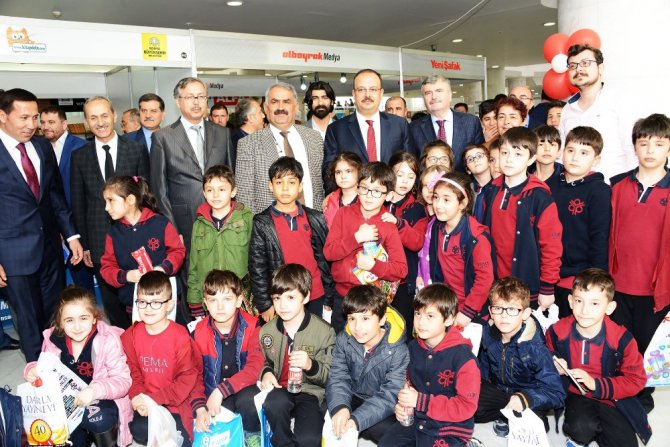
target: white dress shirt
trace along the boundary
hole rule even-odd
[[[17,147],[19,141],[10,136],[0,129],[0,139],[9,153],[26,182],[28,181],[21,162],[21,153]],[[41,182],[41,161],[37,152],[32,143],[29,141],[23,144],[25,144],[27,154],[35,169],[38,178],[38,182]]]
[[[453,113],[451,109],[449,109],[446,116],[442,118],[439,118],[431,114],[431,118],[435,133],[437,139],[439,132],[439,126],[437,122],[439,120],[445,120],[444,124],[446,136],[447,144],[452,145],[453,137]]]
[[[287,130],[288,134],[287,137],[295,158],[302,166],[304,172],[303,179],[303,185],[304,205],[313,209],[314,205],[313,200],[314,196],[306,149],[303,141],[293,125]],[[284,137],[280,134],[281,130],[272,125],[269,126],[275,140],[277,150],[280,157],[286,155],[284,152]]]
[[[66,139],[68,135],[68,131],[65,131],[57,141],[52,146],[54,150],[58,164],[60,165],[62,155],[65,142]]]
[[[367,135],[369,126],[366,120],[373,120],[373,127],[375,135],[377,161],[381,161],[381,145],[380,147],[381,137],[380,113],[376,111],[375,115],[369,118],[364,117],[357,112],[356,111],[356,116],[361,132],[364,144],[367,150]]]
[[[103,148],[103,145],[107,145],[111,147],[109,153],[110,153],[114,168],[115,173],[116,171],[117,160],[118,146],[118,135],[114,132],[114,136],[109,142],[105,143],[100,142],[96,137],[95,141],[96,153],[101,174],[105,181],[109,180],[105,177],[105,170],[106,152]]]
[[[200,129],[200,133],[202,137],[203,143],[203,158],[205,155],[205,150],[206,146],[204,124],[204,120],[201,120],[198,124],[194,124],[188,121],[182,116],[180,120],[185,130],[190,143],[193,150],[197,158],[197,153],[196,151],[198,134],[196,130],[192,129],[192,126],[198,126]],[[205,164],[205,160],[199,160],[204,167]]]

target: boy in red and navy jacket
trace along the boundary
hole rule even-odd
[[[414,303],[416,340],[409,342],[410,360],[407,372],[408,382],[398,395],[398,403],[395,408],[396,419],[401,422],[413,413],[415,419],[412,425],[406,426],[396,422],[386,433],[378,443],[378,447],[432,447],[441,445],[456,446],[465,446],[471,439],[474,427],[474,418],[480,391],[480,371],[469,340],[464,338],[459,327],[453,325],[458,309],[458,301],[455,293],[445,284],[431,284],[417,293]]]
[[[612,277],[602,269],[590,268],[576,275],[569,298],[573,315],[560,320],[547,330],[546,337],[549,350],[555,354],[554,363],[562,376],[568,392],[565,407],[565,420],[562,431],[574,441],[572,445],[586,445],[593,440],[602,446],[634,447],[638,445],[636,435],[646,444],[651,435],[645,411],[636,395],[645,387],[646,377],[642,357],[632,336],[625,328],[614,323],[609,317],[617,306],[613,299],[615,287]],[[580,386],[581,390],[568,378],[568,372]]]
[[[500,165],[503,175],[493,180],[490,187],[484,193],[484,212],[483,223],[490,228],[490,233],[494,243],[497,256],[497,278],[514,276],[522,280],[531,290],[531,307],[545,309],[554,303],[554,287],[558,283],[562,251],[562,228],[555,203],[546,184],[533,175],[527,175],[527,168],[534,162],[539,138],[530,130],[524,127],[511,128],[501,136]]]
[[[644,353],[658,327],[670,308],[670,205],[670,173],[666,167],[670,149],[670,118],[661,114],[654,114],[635,123],[633,130],[633,141],[639,164],[638,168],[612,178],[612,221],[609,244],[609,269],[616,283],[615,299],[617,308],[612,317],[614,321],[626,327],[635,336],[640,352]]]
[[[196,325],[193,335],[197,348],[202,356],[203,366],[204,389],[198,389],[201,404],[206,400],[206,408],[203,404],[199,408],[206,410],[197,412],[196,429],[203,431],[209,426],[209,415],[219,414],[222,406],[241,415],[245,432],[245,438],[251,443],[250,438],[254,437],[260,440],[260,424],[253,398],[260,391],[256,385],[264,364],[264,359],[259,342],[260,325],[258,319],[241,309],[244,289],[242,281],[232,271],[212,270],[206,277],[203,285],[204,299],[209,315]]]

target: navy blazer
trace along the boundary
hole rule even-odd
[[[368,161],[367,148],[355,113],[329,124],[327,129],[324,144],[324,157],[322,171],[325,180],[328,167],[335,158],[339,152],[350,151],[359,155],[364,164]],[[403,118],[380,111],[380,126],[381,132],[380,147],[381,161],[388,163],[393,153],[400,151],[411,151],[408,122]]]
[[[33,137],[31,141],[40,159],[40,192],[37,201],[5,145],[0,140],[0,194],[4,211],[0,213],[0,263],[8,276],[22,276],[29,275],[37,271],[45,255],[45,246],[51,245],[50,253],[62,254],[61,235],[66,239],[76,234],[71,215],[65,197],[55,154],[48,140]],[[49,262],[63,262],[62,255],[60,260],[54,259]]]
[[[136,142],[140,144],[150,153],[150,149],[147,145],[142,126],[138,130],[121,135],[119,134],[120,137],[128,139]]]
[[[452,110],[453,114],[453,134],[451,147],[454,154],[455,162],[454,169],[464,172],[464,168],[461,161],[462,154],[467,146],[475,144],[484,144],[484,138],[481,123],[479,119],[473,115]],[[425,145],[432,141],[437,140],[437,136],[430,115],[429,115],[412,122],[409,127],[412,138],[414,151],[420,155]]]
[[[81,138],[75,136],[70,133],[68,133],[65,141],[60,159],[59,166],[60,174],[66,199],[68,206],[70,205],[70,175],[71,157],[73,152],[87,144],[87,141]]]

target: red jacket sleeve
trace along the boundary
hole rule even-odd
[[[408,267],[406,258],[402,243],[399,234],[393,225],[389,224],[392,229],[383,237],[382,244],[388,255],[388,261],[384,262],[376,259],[374,265],[370,271],[381,279],[391,281],[401,280],[407,276],[408,271]]]
[[[632,337],[631,342],[625,347],[621,370],[622,375],[618,376],[598,378],[595,379],[595,389],[592,393],[593,398],[604,400],[617,400],[637,395],[645,386],[647,379],[644,367],[643,356],[639,353],[637,343]]]
[[[556,205],[553,201],[544,210],[539,218],[538,225],[540,256],[540,288],[539,293],[549,295],[554,294],[554,288],[560,278],[560,273],[562,250],[562,225],[559,219]]]
[[[475,359],[470,359],[459,369],[456,380],[456,387],[457,395],[451,398],[445,395],[436,395],[419,393],[416,410],[424,413],[431,419],[446,422],[460,422],[473,417],[477,408],[480,391],[481,382],[480,372]]]
[[[406,220],[402,219],[402,224],[399,229],[399,232],[403,246],[411,251],[419,251],[423,246],[428,220],[428,216],[420,219],[412,226]]]
[[[488,238],[484,235],[480,235],[474,249],[473,256],[473,263],[475,274],[475,279],[469,293],[466,297],[462,312],[469,318],[474,318],[481,310],[488,298],[488,295],[494,280],[493,263],[491,256],[491,245]]]
[[[355,232],[359,230],[351,228],[345,221],[346,208],[341,208],[336,214],[332,225],[330,229],[323,248],[324,257],[329,261],[339,261],[344,259],[362,248],[362,244],[358,243],[355,238]]]
[[[176,229],[169,220],[165,228],[164,239],[167,255],[165,260],[160,265],[165,271],[168,276],[173,276],[178,272],[182,265],[185,258],[186,250],[184,245],[180,238]]]
[[[231,377],[222,381],[218,387],[222,394],[224,399],[233,394],[238,392],[244,388],[254,384],[258,381],[265,362],[264,356],[261,350],[259,341],[260,325],[252,328],[248,328],[244,336],[249,338],[246,364],[242,369]]]
[[[101,268],[100,273],[104,280],[110,285],[116,288],[120,288],[127,283],[126,278],[127,271],[120,268],[115,255],[113,242],[111,237],[108,233],[106,237],[104,254],[101,258]]]

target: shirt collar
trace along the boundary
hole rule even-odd
[[[103,149],[103,145],[107,145],[111,148],[113,149],[117,147],[118,145],[118,135],[115,131],[114,134],[113,138],[109,141],[105,143],[100,142],[96,137],[95,139],[95,143],[96,149],[104,150]]]
[[[670,188],[670,170],[666,165],[665,169],[666,173],[662,179],[652,186],[657,186],[661,188]],[[638,184],[639,182],[637,175],[639,171],[639,167],[632,170],[629,176],[632,181]]]
[[[431,118],[433,125],[437,125],[438,118],[439,120],[443,120],[447,123],[453,122],[453,111],[449,108],[448,111],[445,117],[441,118],[439,118],[431,114]]]
[[[276,217],[285,216],[294,217],[289,214],[290,213],[285,213],[275,208],[275,206],[277,202],[278,201],[274,200],[271,205],[270,210],[272,214]],[[304,214],[304,210],[300,202],[296,201],[297,209],[297,216],[303,216]]]
[[[198,126],[201,130],[204,129],[204,121],[202,118],[198,124],[194,124],[188,121],[182,116],[181,115],[180,120],[183,126],[186,130],[190,130],[193,125]]]
[[[531,177],[527,177],[525,181],[520,184],[510,188],[503,179],[503,189],[507,189],[511,195],[516,195],[520,194],[527,185],[530,178]]]
[[[283,140],[283,137],[280,132],[284,132],[270,123],[269,127],[276,139],[277,138],[282,138]],[[294,126],[293,124],[290,128],[285,131],[289,133],[297,132]]]
[[[12,148],[16,149],[16,147],[19,143],[19,141],[5,132],[1,129],[0,130],[0,139],[6,147],[7,149]]]
[[[67,130],[58,138],[58,139],[56,142],[56,146],[64,146],[66,140],[69,133]]]
[[[575,318],[571,329],[571,333],[572,337],[578,341],[588,341],[588,342],[596,345],[600,345],[604,342],[605,338],[605,321],[603,320],[601,329],[597,335],[589,339],[580,334],[577,328],[577,322]]]

